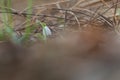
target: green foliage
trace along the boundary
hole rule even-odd
[[[12,5],[12,0],[0,0],[1,10],[1,11],[6,12],[11,12],[12,10],[11,11]],[[12,14],[2,13],[2,20],[4,24],[4,28],[5,27],[8,25],[12,27],[13,25],[12,26],[13,22],[13,15]],[[7,24],[7,25],[6,26],[6,24]]]
[[[24,35],[20,38],[18,42],[21,43],[27,42],[30,38],[33,30],[34,30],[34,26],[32,27],[33,26],[28,26],[25,30]]]
[[[27,11],[28,14],[32,14],[32,10],[33,0],[28,0]],[[27,24],[26,22],[26,26],[30,26],[28,25],[32,23],[30,22],[31,20],[31,15],[27,15],[26,20]]]

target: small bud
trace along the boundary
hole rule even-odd
[[[52,35],[52,33],[49,27],[47,26],[46,25],[43,29],[43,36],[48,36]]]

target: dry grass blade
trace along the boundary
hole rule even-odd
[[[109,8],[110,7],[106,2],[105,0],[101,0],[102,3]]]
[[[70,8],[71,10],[76,8],[78,5],[84,1],[86,0],[81,0],[79,1],[75,4],[75,5]]]

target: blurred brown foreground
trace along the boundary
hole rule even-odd
[[[105,30],[100,27],[95,27],[97,26],[92,25],[92,28],[90,25],[82,31],[74,32],[75,33],[70,33],[66,35],[65,34],[63,38],[59,38],[59,37],[54,40],[49,40],[45,43],[37,43],[31,47],[27,48],[24,48],[20,46],[14,45],[13,43],[9,42],[1,42],[0,45],[0,80],[120,80],[120,40],[119,35],[114,33],[113,31],[109,31]]]

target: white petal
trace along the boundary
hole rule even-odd
[[[52,35],[52,33],[50,29],[48,28],[50,27],[45,26],[43,29],[43,35],[46,36]]]

